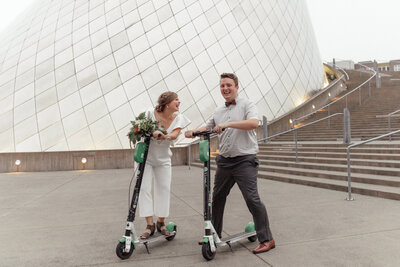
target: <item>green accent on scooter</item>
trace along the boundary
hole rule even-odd
[[[206,162],[209,161],[209,141],[207,140],[201,140],[199,144],[199,155],[200,159],[202,162]]]
[[[208,243],[209,242],[209,238],[207,237],[203,237],[202,243],[203,242],[204,243]]]
[[[139,142],[138,144],[137,142],[134,152],[134,160],[138,163],[143,163],[144,159],[144,156],[146,148],[146,143],[144,142]]]
[[[123,237],[118,241],[121,243],[125,243],[126,241],[126,239],[127,238]],[[131,242],[133,246],[135,250],[136,248],[136,244],[135,243],[131,241]]]
[[[170,233],[174,232],[175,230],[176,232],[176,227],[177,225],[173,222],[169,222],[166,226],[167,231]]]
[[[255,231],[255,227],[254,222],[250,222],[246,225],[245,230],[246,233],[253,232]]]

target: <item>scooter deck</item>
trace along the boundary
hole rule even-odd
[[[147,239],[140,239],[136,242],[134,243],[139,244],[146,244],[158,241],[167,238],[167,236],[159,234],[154,234],[154,235],[150,237]],[[174,231],[170,233],[171,235],[169,236],[175,236],[177,232],[175,231]]]
[[[227,245],[225,244],[230,243],[231,244],[241,240],[249,237],[257,235],[255,231],[252,232],[242,232],[231,236],[225,237],[227,238],[222,238],[221,241],[220,245]]]

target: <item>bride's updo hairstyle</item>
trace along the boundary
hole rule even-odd
[[[174,92],[168,91],[161,94],[158,99],[158,104],[155,108],[156,111],[159,112],[163,112],[168,104],[170,103],[178,97],[178,95]]]

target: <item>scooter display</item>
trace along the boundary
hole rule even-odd
[[[138,165],[136,182],[130,206],[126,224],[125,233],[119,241],[116,248],[116,253],[119,258],[123,260],[128,259],[136,248],[136,245],[144,245],[148,253],[150,254],[148,244],[154,242],[159,241],[165,239],[169,241],[173,240],[177,232],[177,226],[174,222],[170,222],[165,226],[170,234],[169,236],[159,235],[154,235],[144,240],[140,239],[135,230],[133,221],[134,222],[136,210],[139,198],[139,194],[140,190],[147,158],[150,142],[150,137],[145,137],[143,142],[137,143],[134,153],[134,160],[140,165]]]
[[[256,241],[257,237],[256,235],[254,223],[250,221],[246,226],[244,232],[239,233],[225,238],[220,239],[215,230],[211,222],[212,217],[211,210],[210,189],[211,191],[210,178],[210,135],[216,132],[209,130],[205,130],[207,131],[194,132],[192,136],[200,136],[203,140],[200,141],[199,146],[199,156],[201,161],[204,162],[203,176],[204,190],[204,214],[205,230],[205,234],[202,240],[202,253],[203,257],[207,260],[212,260],[215,256],[217,247],[228,245],[233,253],[231,244],[246,238],[251,242]]]

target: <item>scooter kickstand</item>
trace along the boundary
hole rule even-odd
[[[231,246],[230,241],[227,241],[226,243],[229,247],[232,253],[234,253],[234,252]]]
[[[146,242],[144,243],[143,243],[146,249],[148,254],[151,254],[148,247],[147,242]]]

